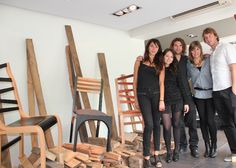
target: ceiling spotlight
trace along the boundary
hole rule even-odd
[[[198,37],[198,36],[191,33],[189,34],[188,34],[185,36],[192,38]]]
[[[130,5],[129,8],[130,12],[131,11],[137,10],[138,6],[134,5]]]
[[[118,16],[122,16],[126,14],[130,13],[136,10],[140,9],[142,8],[136,5],[133,4],[129,6],[120,10],[113,13],[113,15]]]

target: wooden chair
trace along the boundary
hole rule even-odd
[[[119,119],[119,126],[121,141],[122,144],[125,143],[125,137],[124,126],[129,125],[131,125],[134,133],[135,131],[136,133],[137,129],[136,126],[141,124],[143,130],[143,123],[142,116],[140,111],[135,109],[134,107],[135,103],[134,93],[133,86],[133,74],[129,75],[122,75],[122,76],[115,79],[116,91],[117,100],[117,104]]]
[[[0,98],[1,96],[0,103],[2,104],[2,108],[0,108],[0,114],[4,114],[8,112],[19,111],[19,119],[12,123],[7,125],[0,121],[0,135],[20,135],[14,139],[7,144],[2,145],[0,137],[0,146],[2,151],[8,148],[17,142],[19,142],[19,158],[24,166],[25,159],[27,159],[24,153],[24,134],[35,133],[39,136],[40,158],[41,168],[46,168],[46,145],[44,132],[57,123],[58,127],[58,146],[61,147],[62,145],[62,132],[61,123],[59,117],[55,115],[40,116],[30,117],[23,111],[18,92],[15,80],[12,74],[9,63],[5,63],[0,65],[0,69],[6,69],[7,77],[0,77],[0,81],[4,88],[0,88]],[[14,100],[9,98],[11,96],[12,98],[12,92],[15,98]],[[0,166],[1,164],[1,151],[0,153]],[[6,119],[6,114],[5,117]]]
[[[100,80],[92,78],[77,77],[75,80],[74,88],[73,107],[73,111],[71,125],[71,130],[70,139],[72,139],[73,130],[74,126],[73,124],[74,122],[74,117],[76,120],[76,122],[74,134],[74,142],[73,151],[76,151],[76,147],[78,135],[78,132],[81,125],[82,124],[87,121],[92,120],[98,121],[97,124],[96,133],[96,137],[100,136],[99,135],[100,121],[104,122],[108,129],[107,142],[107,151],[111,151],[111,141],[112,121],[112,117],[102,112],[102,103],[103,87],[103,83],[101,79]],[[80,97],[82,92],[88,93],[99,94],[99,101],[98,110],[92,109],[82,109],[81,105],[79,106],[75,103],[79,100],[81,100]]]

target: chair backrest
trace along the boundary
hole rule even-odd
[[[99,101],[98,110],[101,111],[102,109],[102,105],[103,87],[103,80],[101,79],[90,78],[84,77],[77,77],[74,84],[74,101],[73,105],[75,109],[75,103],[80,95],[81,94],[86,93],[99,94]]]
[[[1,74],[0,81],[1,86],[0,91],[0,114],[3,115],[3,121],[0,120],[0,129],[4,130],[5,125],[6,126],[4,122],[4,113],[15,111],[19,111],[18,112],[21,117],[26,115],[25,114],[24,112],[23,112],[21,103],[19,97],[16,83],[13,75],[11,71],[10,65],[9,63],[5,63],[0,65]],[[7,143],[0,146],[0,152],[2,152],[10,147],[22,139],[20,138],[22,137],[18,136]],[[8,97],[12,97],[12,93],[14,95],[14,99]]]
[[[118,108],[118,112],[121,113],[125,113],[127,111],[134,110],[135,100],[133,86],[133,74],[129,74],[131,75],[122,75],[122,76],[115,79],[116,89],[117,102]]]
[[[1,114],[14,111],[18,111],[19,112],[21,117],[25,115],[23,111],[21,103],[19,98],[18,91],[15,80],[11,71],[11,69],[9,63],[5,63],[0,65],[0,70],[6,69],[5,70],[5,72],[4,77],[0,77],[1,86],[0,91],[0,101],[1,105],[0,112]],[[15,98],[14,99],[10,98],[7,98],[12,94],[13,94]],[[4,104],[5,106],[2,105]]]

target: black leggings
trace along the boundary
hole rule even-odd
[[[138,100],[141,111],[143,117],[144,123],[143,143],[143,156],[150,156],[150,145],[151,135],[153,131],[154,145],[154,149],[155,151],[160,150],[160,112],[158,111],[159,105],[159,93],[138,93]]]
[[[215,110],[213,100],[212,98],[206,99],[202,99],[194,98],[195,103],[197,108],[200,119],[200,126],[203,138],[206,143],[210,143],[210,139],[212,143],[216,143],[217,141],[217,129],[215,121]],[[210,138],[209,137],[210,134]]]
[[[171,125],[173,125],[173,133],[175,146],[175,150],[177,153],[179,149],[180,135],[180,122],[181,112],[183,108],[183,102],[172,105],[166,106],[166,108],[165,112],[162,113],[162,117],[164,130],[163,132],[166,148],[168,153],[172,152],[171,151]],[[172,116],[171,118],[171,114],[172,112]]]

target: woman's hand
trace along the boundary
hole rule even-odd
[[[159,102],[159,111],[165,111],[165,104],[163,100]]]
[[[139,104],[138,101],[135,101],[135,108],[136,110],[140,110]]]
[[[189,112],[189,106],[190,105],[186,104],[184,106],[184,115]]]

